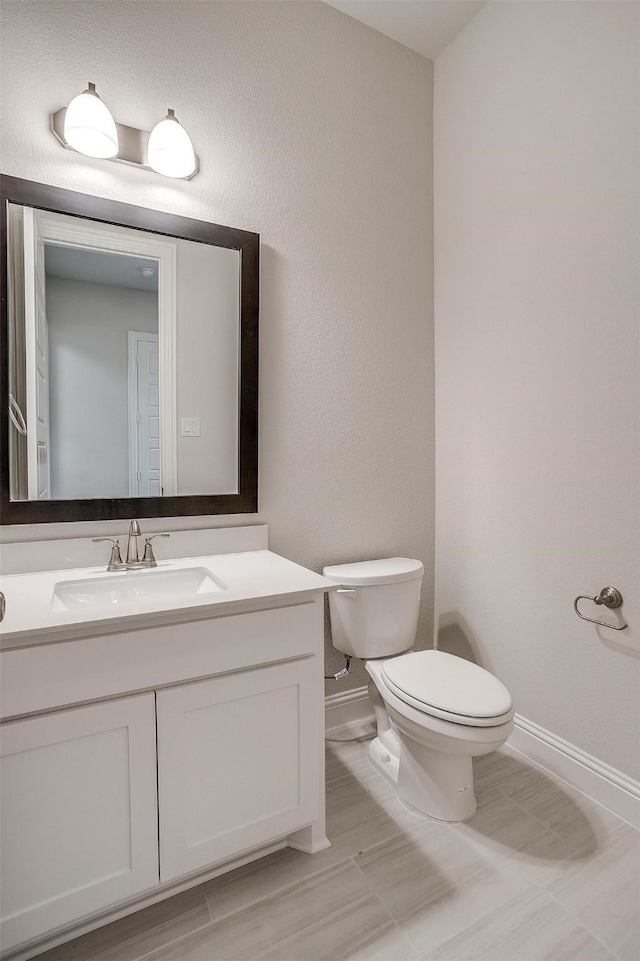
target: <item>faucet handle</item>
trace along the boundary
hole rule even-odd
[[[157,562],[154,555],[151,543],[152,540],[157,537],[162,537],[167,538],[171,535],[167,533],[159,533],[145,537],[145,546],[143,558],[143,562],[152,567],[157,567]]]
[[[109,563],[107,567],[107,571],[110,572],[123,569],[124,566],[120,552],[119,539],[116,539],[108,537],[99,537],[97,538],[92,538],[92,542],[103,542],[108,541],[113,545],[111,551]]]

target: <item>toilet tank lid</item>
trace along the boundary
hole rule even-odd
[[[424,572],[423,564],[417,560],[401,557],[390,558],[357,562],[325,567],[322,574],[329,579],[344,585],[365,586],[392,583],[413,580],[422,577]]]

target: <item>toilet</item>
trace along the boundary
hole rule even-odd
[[[369,748],[371,765],[394,787],[403,803],[429,817],[451,822],[468,820],[477,808],[473,784],[472,758],[495,751],[503,745],[513,730],[513,703],[507,688],[492,674],[472,662],[437,650],[409,651],[415,641],[423,567],[420,561],[398,557],[324,567],[323,575],[340,586],[329,593],[333,646],[347,656],[363,658],[370,677],[369,692],[375,712],[377,733]]]

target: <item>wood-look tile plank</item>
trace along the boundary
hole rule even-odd
[[[457,887],[464,879],[478,873],[498,856],[492,851],[484,852],[455,833],[449,825],[440,824],[430,831],[408,838],[393,838],[365,852],[354,859],[380,900],[395,919],[400,919],[433,902],[454,894]]]
[[[547,892],[534,886],[523,890],[469,926],[462,932],[428,952],[424,961],[493,961],[615,961],[614,956],[578,922],[555,902]]]
[[[533,839],[524,847],[511,853],[508,857],[488,859],[482,870],[434,893],[430,900],[399,921],[401,929],[421,955],[445,939],[456,936],[465,926],[489,912],[497,905],[508,899],[516,892],[536,882],[551,881],[563,875],[568,869],[569,860],[577,856],[571,846],[546,829],[544,834]]]
[[[545,774],[538,766],[531,763],[515,752],[504,747],[500,750],[473,759],[474,783],[476,794],[479,798],[488,791],[497,788],[508,794],[513,780],[517,778],[521,787],[526,783],[544,783]]]
[[[203,884],[214,920],[218,920],[286,888],[297,884],[325,870],[336,863],[347,860],[346,855],[340,859],[338,849],[334,846],[327,850],[311,855],[289,848],[284,848]]]
[[[367,738],[361,741],[341,741],[335,740],[326,742],[325,760],[325,774],[327,783],[344,776],[353,775],[364,781],[372,779],[379,776],[370,763],[368,756],[368,747],[371,739]]]
[[[483,801],[474,817],[468,821],[455,824],[453,829],[484,851],[490,850],[501,856],[508,856],[515,851],[526,847],[545,835],[548,829],[543,823],[496,788]]]
[[[40,954],[34,961],[135,961],[152,951],[211,923],[211,916],[203,888],[198,886],[136,912]]]
[[[327,834],[333,846],[333,858],[355,855],[366,849],[391,838],[400,836],[404,833],[430,831],[437,823],[412,814],[401,805],[392,789],[380,778],[373,782],[361,783],[354,777],[344,777],[327,785],[326,810]]]
[[[501,790],[531,814],[577,849],[591,848],[595,851],[607,833],[623,823],[612,813],[564,782],[548,776],[541,782],[531,783],[526,774],[519,777],[515,777],[508,786],[502,785]]]
[[[313,877],[308,880],[262,900],[170,945],[151,954],[145,961],[250,961],[263,958],[269,947],[285,940],[299,938],[305,930],[323,921],[334,912],[353,909],[372,896],[362,875],[353,863],[347,862]]]
[[[351,904],[327,916],[320,921],[272,946],[265,946],[258,961],[413,961],[417,954],[376,898],[372,895],[357,903]]]
[[[575,862],[564,874],[549,885],[549,890],[557,901],[580,920],[605,944],[624,961],[637,961],[640,954],[640,833],[624,823],[608,837],[606,846],[594,857]]]

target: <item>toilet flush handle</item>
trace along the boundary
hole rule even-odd
[[[336,591],[337,594],[341,594],[346,595],[350,597],[358,597],[358,591],[353,588],[338,588]]]

